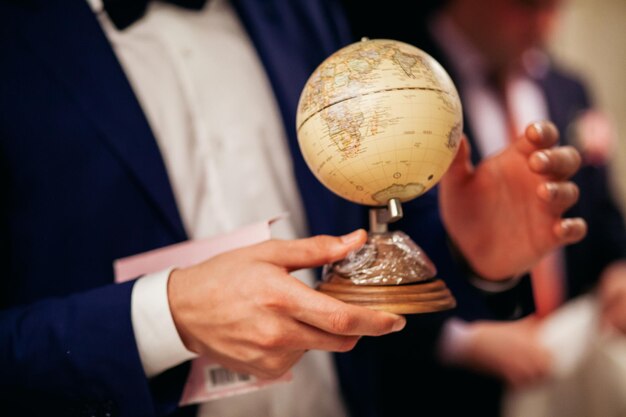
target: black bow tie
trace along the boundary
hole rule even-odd
[[[103,0],[103,6],[109,17],[118,30],[122,30],[128,27],[143,16],[150,0]],[[200,10],[206,2],[206,0],[162,0],[185,8],[196,10]]]

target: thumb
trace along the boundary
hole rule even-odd
[[[271,240],[258,245],[257,259],[265,261],[285,268],[290,271],[305,268],[317,267],[329,263],[345,258],[349,252],[359,249],[364,245],[367,239],[367,234],[364,229],[359,229],[351,233],[343,236],[337,237],[325,235],[320,235],[308,238],[295,240]]]
[[[464,134],[460,144],[459,149],[448,170],[442,179],[442,181],[453,182],[461,182],[473,173],[474,167],[470,159],[471,149],[467,138]]]

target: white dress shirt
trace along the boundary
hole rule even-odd
[[[286,136],[270,84],[249,38],[229,3],[224,0],[212,0],[200,11],[191,11],[165,3],[151,2],[145,16],[124,31],[118,31],[109,20],[99,0],[88,0],[113,48],[145,113],[162,153],[181,217],[190,238],[205,238],[286,212],[290,212],[290,217],[273,224],[273,236],[286,239],[302,237],[307,234],[302,205],[294,178]],[[244,395],[212,401],[201,406],[199,416],[335,417],[345,415],[330,353],[310,350],[293,369],[294,378],[290,383],[277,385]],[[140,278],[134,288],[132,298],[132,320],[141,360],[148,378],[195,356],[184,348],[172,320],[167,299],[168,270]],[[314,278],[310,269],[294,275],[311,286]]]

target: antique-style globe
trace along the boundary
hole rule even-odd
[[[348,302],[400,313],[413,313],[446,309],[454,306],[454,300],[442,280],[435,278],[436,270],[426,254],[402,231],[389,232],[386,225],[402,217],[401,203],[414,199],[436,185],[448,168],[458,149],[462,131],[462,107],[455,86],[442,66],[424,51],[403,42],[383,39],[365,39],[341,49],[330,56],[311,75],[302,92],[298,107],[296,124],[301,151],[309,167],[322,184],[335,193],[351,202],[371,206],[369,240],[362,249],[343,260],[326,267],[320,290]]]

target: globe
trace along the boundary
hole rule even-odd
[[[456,88],[443,67],[427,53],[416,47],[399,41],[383,39],[365,40],[341,48],[321,63],[306,82],[298,103],[296,123],[299,144],[306,163],[320,182],[339,196],[356,203],[371,206],[385,206],[390,199],[398,199],[403,202],[416,198],[436,185],[448,168],[458,149],[462,130],[462,107]]]

